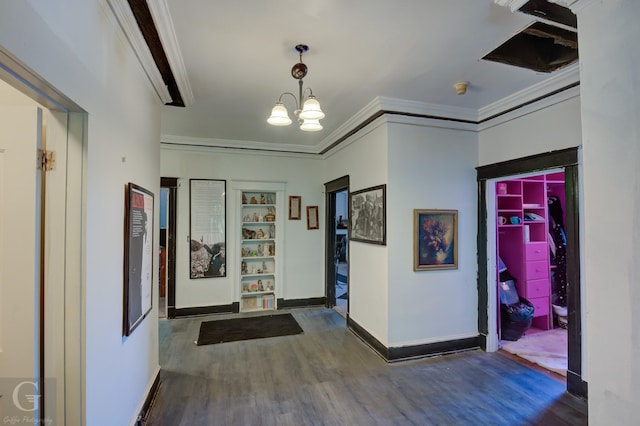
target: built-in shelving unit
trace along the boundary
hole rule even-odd
[[[276,282],[275,264],[276,258],[276,192],[257,192],[243,191],[241,213],[242,217],[241,262],[241,303],[240,307],[242,311],[277,309],[275,288]]]
[[[505,181],[496,183],[496,199],[498,239],[497,239],[499,255],[516,281],[516,285],[519,295],[529,300],[535,308],[532,326],[545,330],[552,328],[553,324],[551,305],[551,287],[548,237],[549,221],[548,223],[547,194],[551,189],[564,194],[564,177],[562,172]]]
[[[260,182],[235,182],[234,187],[238,189],[239,209],[239,251],[240,260],[237,264],[239,277],[238,283],[240,304],[240,311],[245,312],[277,309],[277,300],[281,290],[282,281],[281,276],[282,264],[281,259],[283,235],[284,230],[282,220],[283,184]]]

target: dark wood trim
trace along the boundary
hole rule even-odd
[[[494,119],[501,116],[517,110],[540,101],[557,94],[573,88],[579,86],[580,82],[578,81],[538,97],[500,112],[488,117],[481,120],[476,124],[481,124]]]
[[[477,264],[478,272],[478,277],[486,277],[488,272],[487,267],[487,261],[480,261],[488,258],[487,247],[487,222],[486,197],[486,182],[483,180],[478,180],[478,222],[477,245],[478,260]],[[484,335],[484,348],[486,351],[486,337],[489,333],[488,326],[488,290],[486,280],[478,279],[477,283],[478,299],[478,330],[481,335]]]
[[[146,397],[145,401],[137,418],[135,425],[138,426],[143,426],[145,423],[150,412],[150,409],[159,389],[161,381],[160,380],[160,370],[158,370],[153,383]]]
[[[397,347],[387,347],[356,322],[347,315],[347,327],[358,337],[371,348],[387,362],[393,362],[417,358],[451,353],[480,348],[480,336],[477,336],[468,338],[417,345]]]
[[[239,313],[239,302],[234,302],[227,305],[215,305],[211,306],[195,307],[183,308],[175,309],[175,317],[182,317],[204,315],[216,314],[229,313]]]
[[[578,229],[579,224],[578,187],[578,166],[570,166],[565,169],[565,189],[566,199],[565,203],[567,247],[576,248],[567,251],[566,261],[567,265],[567,296],[568,320],[568,372],[580,378],[582,369],[582,353],[581,290],[580,285],[571,285],[575,283],[580,283],[580,255],[579,251],[580,241]]]
[[[336,193],[342,191],[349,190],[349,174],[325,183],[325,223],[327,224],[325,232],[325,282],[326,308],[334,308],[336,301],[335,287],[336,267],[335,251],[336,243],[336,230],[335,226],[329,226],[329,224],[335,223],[336,213]],[[347,307],[349,302],[347,297]]]
[[[415,358],[446,354],[475,349],[479,349],[480,347],[478,336],[468,338],[437,342],[427,344],[388,348],[388,361],[391,362]]]
[[[404,112],[400,111],[379,110],[358,124],[351,130],[321,151],[319,154],[322,155],[330,151],[383,115],[398,115],[408,117],[413,117],[437,120],[463,123],[470,124],[481,124],[540,101],[580,85],[580,82],[578,81],[533,99],[510,108],[478,121],[468,120],[442,116]]]
[[[389,359],[389,355],[388,348],[385,346],[365,329],[347,315],[347,328],[351,330],[354,334],[370,347],[386,361],[390,360]]]
[[[175,304],[176,282],[176,249],[177,243],[176,239],[177,215],[177,196],[178,178],[162,177],[160,187],[169,189],[168,206],[168,215],[167,219],[168,223],[167,246],[167,286],[166,290],[167,304],[167,319],[175,318],[176,314]]]
[[[184,107],[185,105],[169,63],[146,0],[128,0],[129,5],[152,56],[173,101],[166,105]]]
[[[290,299],[286,300],[281,298],[277,300],[278,309],[297,308],[303,307],[320,306],[324,306],[326,297],[315,297],[317,298],[295,299]]]
[[[487,241],[486,180],[531,172],[544,172],[550,169],[565,168],[565,182],[567,223],[566,224],[567,244],[575,249],[567,251],[567,266],[568,282],[576,284],[568,286],[567,294],[569,315],[568,346],[567,391],[577,396],[586,397],[587,383],[582,380],[581,372],[582,344],[581,332],[582,328],[581,318],[580,279],[579,198],[578,166],[580,147],[575,147],[484,166],[477,167],[478,193],[478,280],[478,324],[481,335],[488,326],[488,288],[486,264],[488,255],[486,249]]]
[[[559,168],[578,164],[578,148],[574,147],[520,158],[478,167],[476,168],[478,181],[525,173],[540,171],[542,172],[549,169],[555,168]]]
[[[487,339],[487,335],[485,334],[479,334],[478,337],[478,344],[481,350],[486,351],[487,349],[486,341]]]
[[[588,383],[582,380],[581,376],[571,371],[567,371],[567,391],[571,394],[588,400]]]

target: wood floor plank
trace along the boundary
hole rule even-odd
[[[345,327],[345,319],[331,309],[310,308],[290,310],[304,330],[304,334],[202,346],[195,346],[200,322],[240,316],[244,314],[160,320],[161,384],[147,420],[146,425],[473,425],[587,425],[587,407],[584,401],[568,395],[564,384],[499,354],[473,351],[388,364]]]

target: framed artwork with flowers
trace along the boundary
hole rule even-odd
[[[452,269],[457,269],[458,265],[457,252],[457,228],[458,210],[428,210],[414,209],[414,271]]]

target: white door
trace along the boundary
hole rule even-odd
[[[42,140],[42,109],[32,106],[0,105],[0,396],[0,411],[3,419],[6,414],[14,414],[17,408],[21,419],[25,416],[37,419],[39,415],[36,379],[40,376],[40,281],[41,215],[40,204],[41,186],[40,179],[41,173],[37,166],[37,152]],[[17,378],[19,387],[8,378]],[[37,395],[29,400],[29,395]]]

